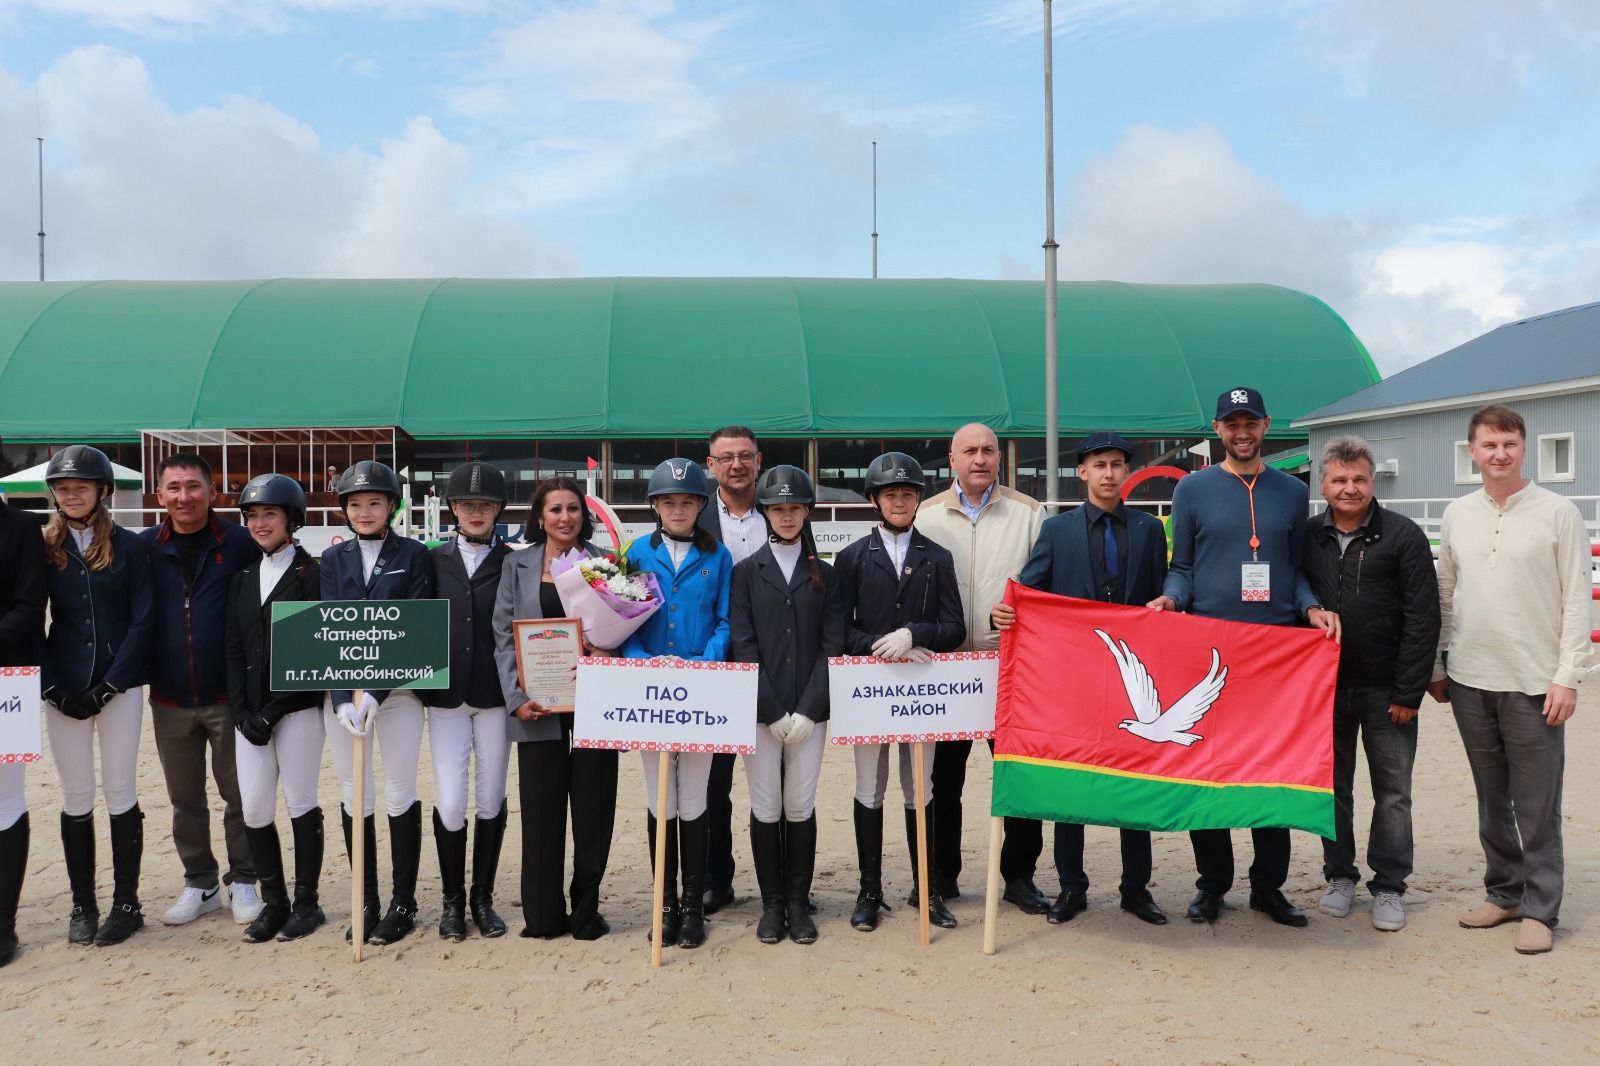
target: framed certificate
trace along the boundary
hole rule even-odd
[[[576,696],[575,668],[582,651],[582,622],[573,618],[515,620],[513,624],[520,687],[525,694],[551,712],[572,712]]]

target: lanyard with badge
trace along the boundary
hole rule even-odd
[[[1242,564],[1241,583],[1241,600],[1247,602],[1270,602],[1270,564],[1259,561],[1258,551],[1260,546],[1253,493],[1260,476],[1260,469],[1250,481],[1246,481],[1243,476],[1230,469],[1229,473],[1236,477],[1247,490],[1251,527],[1250,545],[1253,560]]]

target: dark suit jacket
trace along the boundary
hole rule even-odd
[[[436,582],[432,557],[423,543],[389,532],[385,538],[369,579],[362,576],[364,568],[359,548],[360,540],[354,537],[325,550],[321,559],[321,600],[390,600],[435,598]],[[335,690],[330,694],[335,707],[352,699],[351,690]],[[389,694],[388,690],[367,690],[381,704]]]
[[[1043,523],[1039,537],[1017,580],[1032,588],[1082,599],[1097,600],[1102,598],[1096,586],[1085,508],[1079,507],[1069,512],[1051,517]],[[1124,604],[1142,605],[1160,596],[1167,569],[1167,542],[1161,520],[1129,507],[1126,511],[1129,561],[1124,586]]]
[[[298,544],[294,549],[294,559],[264,603],[260,602],[259,587],[261,563],[260,558],[232,577],[227,602],[224,646],[230,709],[235,725],[254,715],[262,714],[274,723],[291,712],[319,705],[323,693],[314,691],[288,691],[275,693],[270,690],[270,606],[277,601],[313,601],[321,599],[320,565]]]
[[[438,594],[450,603],[450,688],[421,692],[425,706],[450,708],[465,705],[485,709],[505,704],[495,659],[494,607],[502,566],[510,550],[503,542],[492,547],[469,580],[457,541],[452,540],[432,550]]]
[[[836,556],[834,567],[839,579],[841,604],[845,617],[845,653],[869,656],[873,644],[883,635],[903,627],[910,629],[915,645],[936,652],[957,651],[967,634],[952,554],[913,529],[903,568],[896,571],[876,529],[848,546]]]
[[[32,514],[12,508],[0,500],[0,666],[28,666],[40,664],[43,652],[45,608],[48,594],[45,557],[41,526]]]
[[[810,569],[804,556],[798,561],[791,578],[786,581],[769,545],[765,545],[733,569],[730,604],[730,660],[759,663],[757,715],[760,724],[770,724],[790,713],[798,713],[820,723],[829,719],[827,657],[842,654],[844,641],[844,618],[835,571],[827,563],[819,561],[824,583],[821,593],[813,589]]]

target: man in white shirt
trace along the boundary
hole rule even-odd
[[[1045,517],[1042,505],[1031,497],[998,484],[1002,458],[995,433],[985,425],[974,423],[958,428],[951,441],[949,460],[956,479],[950,488],[923,501],[917,515],[917,528],[953,555],[967,631],[961,651],[998,650],[999,635],[990,622],[991,611],[1003,596],[1008,579],[1015,578],[1028,559]],[[961,868],[962,795],[971,741],[940,741],[936,744],[932,776],[936,828],[930,861],[934,888],[946,899],[959,897],[958,878]],[[1038,821],[1007,818],[1001,860],[1005,899],[1029,914],[1045,915],[1051,903],[1033,882],[1036,864],[1042,849],[1042,827]]]
[[[760,473],[762,456],[753,430],[738,425],[719,428],[709,435],[708,467],[718,487],[711,504],[701,510],[698,525],[726,547],[737,565],[767,542],[767,525],[755,506],[756,481]],[[704,914],[711,915],[735,900],[732,885],[736,866],[732,857],[731,802],[735,755],[715,755],[708,784],[707,814],[710,821],[707,870],[703,900]]]
[[[1576,505],[1523,477],[1527,427],[1519,413],[1500,404],[1478,410],[1469,421],[1468,445],[1482,476],[1483,489],[1455,501],[1444,510],[1439,546],[1440,650],[1429,694],[1453,704],[1478,796],[1480,839],[1486,856],[1486,900],[1459,920],[1465,929],[1489,928],[1521,919],[1514,949],[1523,955],[1549,952],[1562,898],[1564,875],[1561,822],[1565,722],[1572,716],[1589,653],[1591,584],[1589,539]]]

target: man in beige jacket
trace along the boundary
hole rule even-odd
[[[963,651],[999,649],[999,635],[990,622],[990,613],[1004,593],[1007,580],[1017,576],[1033,548],[1046,514],[1041,504],[1029,496],[998,484],[1001,456],[996,435],[985,425],[974,423],[959,428],[952,438],[949,460],[957,480],[948,490],[924,500],[917,514],[917,529],[953,554],[967,630]],[[961,869],[961,799],[971,741],[938,741],[933,767],[935,830],[931,860],[933,885],[947,900],[960,896],[957,880]],[[1032,881],[1042,846],[1042,828],[1037,821],[1008,818],[1001,863],[1006,899],[1030,914],[1046,914],[1050,903]]]

